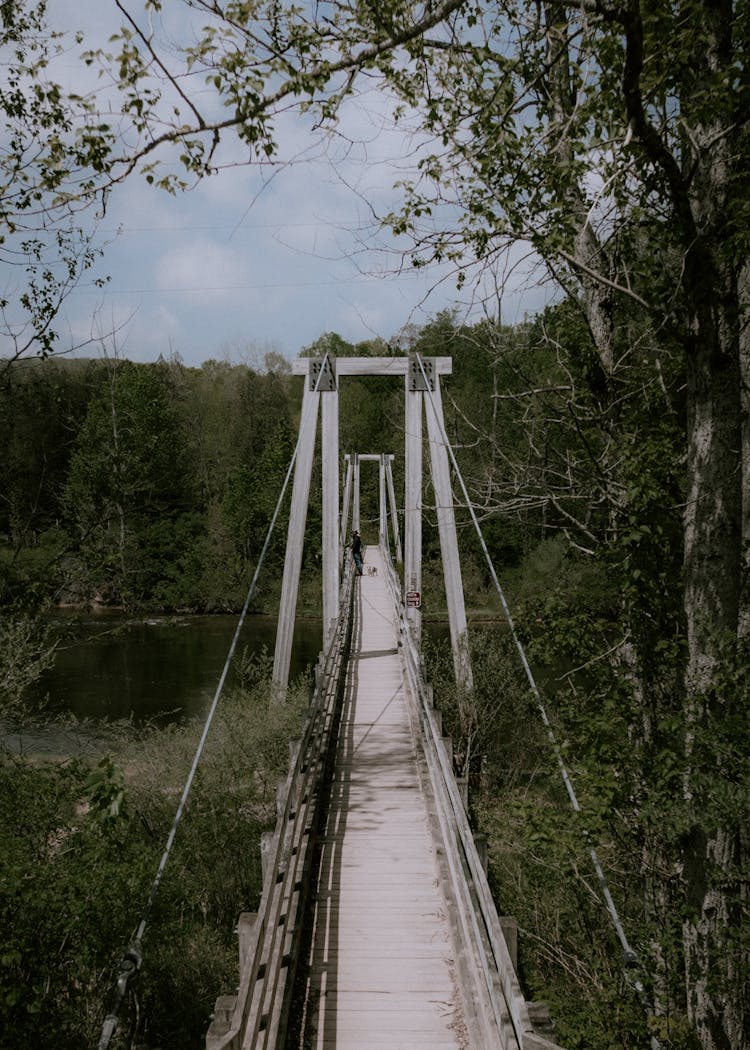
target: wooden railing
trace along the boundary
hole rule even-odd
[[[307,894],[312,881],[310,874],[316,829],[325,816],[325,794],[335,750],[332,746],[341,709],[351,637],[353,596],[352,574],[350,570],[343,581],[339,619],[326,652],[322,654],[316,671],[316,684],[302,737],[290,745],[290,772],[277,791],[277,821],[275,830],[263,844],[263,887],[258,914],[242,916],[240,929],[241,983],[236,997],[220,996],[206,1040],[207,1050],[274,1050],[283,1046],[290,1013],[295,973],[302,940]]]

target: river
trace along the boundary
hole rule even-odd
[[[107,612],[94,615],[56,614],[51,622],[60,639],[54,667],[43,675],[35,691],[51,716],[68,713],[79,719],[131,719],[137,722],[155,720],[162,724],[205,713],[213,696],[238,622],[237,616],[156,616],[138,620],[119,613]],[[264,648],[273,656],[277,619],[265,616],[247,616],[237,645],[235,662],[245,654],[260,654]],[[315,621],[299,620],[296,625],[290,676],[304,673],[309,665],[316,663],[321,644],[321,624]]]

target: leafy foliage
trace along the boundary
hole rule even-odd
[[[48,624],[23,614],[11,616],[0,616],[0,718],[22,718],[27,714],[26,695],[28,688],[40,678],[44,671],[54,665],[56,642],[52,637]]]
[[[96,1045],[119,959],[143,909],[195,744],[197,727],[189,725],[123,738],[116,753],[104,756],[95,767],[78,760],[54,766],[5,757],[0,764],[0,835],[4,859],[3,895],[0,899],[0,1014],[4,1047]],[[294,691],[287,706],[268,712],[268,688],[262,668],[257,668],[252,689],[229,698],[218,718],[147,929],[143,967],[136,989],[140,1010],[139,1047],[201,1047],[216,995],[236,982],[237,947],[231,932],[240,911],[254,909],[261,888],[259,833],[275,820],[275,781],[285,771],[288,738],[296,733],[306,690]],[[126,1031],[132,1019],[126,1013],[120,1020]]]
[[[100,392],[91,401],[72,457],[64,501],[80,535],[82,555],[93,571],[88,587],[108,599],[105,587],[111,587],[113,595],[128,604],[136,603],[153,590],[156,582],[152,573],[161,573],[169,561],[169,538],[165,546],[163,529],[175,523],[184,504],[184,453],[176,412],[156,370],[116,361],[104,379]]]
[[[209,363],[200,369],[186,369],[177,361],[147,366],[117,361],[30,362],[15,367],[0,393],[0,430],[7,452],[0,467],[4,496],[0,503],[0,602],[36,609],[46,601],[89,602],[166,609],[236,608],[242,603],[249,576],[260,552],[293,448],[292,427],[298,393],[289,376],[280,370],[259,374],[245,367]],[[281,515],[270,556],[271,570],[282,560],[285,517]],[[275,582],[271,571],[257,600],[262,605],[271,599]]]
[[[0,369],[4,373],[10,363],[31,354],[46,356],[60,348],[55,318],[69,293],[102,251],[90,224],[82,220],[78,213],[96,197],[97,175],[104,172],[115,133],[106,118],[97,116],[95,98],[67,92],[51,77],[50,68],[66,48],[82,44],[80,34],[73,39],[50,27],[46,0],[18,0],[3,3],[0,12],[0,50],[4,76],[0,89],[0,184],[3,190],[0,212],[0,258],[12,276],[0,300],[0,330],[9,354]]]
[[[521,912],[527,990],[557,1004],[558,1039],[564,1046],[607,1046],[609,1017],[618,1010],[617,1046],[641,1046],[650,1029],[668,1046],[689,1048],[699,1044],[687,1007],[685,928],[699,914],[687,858],[708,854],[709,827],[741,824],[748,803],[746,761],[750,739],[730,715],[739,693],[735,677],[746,658],[727,637],[720,662],[732,670],[713,700],[734,729],[733,771],[715,759],[723,736],[716,718],[686,730],[684,711],[685,626],[683,598],[684,409],[678,356],[661,356],[661,382],[653,382],[654,347],[646,335],[615,382],[617,397],[613,402],[589,335],[573,305],[561,305],[518,332],[468,330],[442,324],[442,345],[460,349],[463,339],[485,349],[483,394],[493,390],[492,410],[467,411],[460,388],[451,393],[455,442],[481,512],[488,516],[487,545],[512,593],[514,612],[583,809],[580,818],[566,812],[567,800],[554,779],[557,755],[549,750],[533,709],[500,641],[474,640],[476,695],[463,697],[437,663],[436,688],[459,767],[473,779],[475,815],[490,836],[495,893],[501,905]],[[597,845],[632,943],[639,954],[647,996],[646,1011],[624,980],[612,936],[590,875],[583,834]],[[740,903],[732,890],[738,910],[726,916],[723,960],[735,975],[747,972]],[[744,878],[745,863],[741,851],[703,867],[704,887]],[[521,528],[511,548],[496,524],[505,519]]]

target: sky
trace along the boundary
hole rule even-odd
[[[58,328],[68,340],[100,339],[123,356],[144,362],[177,353],[187,365],[198,365],[210,358],[261,362],[265,352],[276,351],[291,359],[325,332],[334,331],[351,344],[377,336],[393,342],[407,326],[422,325],[441,310],[456,307],[460,319],[477,320],[482,314],[481,297],[471,285],[459,291],[448,268],[415,271],[410,265],[395,273],[401,247],[373,221],[373,209],[381,214],[399,205],[394,186],[415,146],[414,137],[390,127],[382,94],[373,92],[348,103],[342,112],[339,139],[313,146],[308,128],[296,116],[285,116],[279,127],[282,157],[298,160],[271,171],[233,165],[174,198],[134,177],[113,192],[97,233],[106,246],[103,257],[67,300]],[[522,261],[528,250],[521,245],[512,256],[500,310],[503,323],[513,323],[542,308],[550,295]],[[65,27],[83,29],[87,47],[104,42],[116,23],[113,0],[54,0],[49,10]],[[54,72],[73,87],[88,86],[74,47]],[[230,164],[241,155],[230,139],[224,147],[223,159]],[[105,289],[94,287],[95,277],[109,277]],[[342,143],[355,142],[347,152]]]

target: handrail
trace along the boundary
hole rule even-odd
[[[400,583],[388,551],[381,547],[386,577],[399,620],[407,676],[421,725],[430,775],[460,919],[465,932],[475,944],[478,960],[497,1031],[502,1047],[522,1049],[532,1043],[538,1047],[546,1042],[534,1034],[528,1010],[502,930],[483,865],[480,859],[455,777],[451,757],[446,749],[441,726],[432,704],[431,695],[423,679],[418,648],[402,602]]]
[[[277,797],[277,819],[251,944],[243,962],[239,991],[229,1030],[211,1043],[213,1050],[240,1050],[245,1046],[256,1050],[280,1050],[284,1042],[294,983],[294,975],[302,934],[302,923],[310,880],[308,876],[313,853],[312,833],[321,817],[321,789],[324,783],[330,743],[335,727],[343,693],[346,665],[351,639],[353,596],[353,575],[350,565],[346,570],[342,586],[339,618],[331,640],[316,669],[316,684],[302,737],[295,749],[289,774]]]

